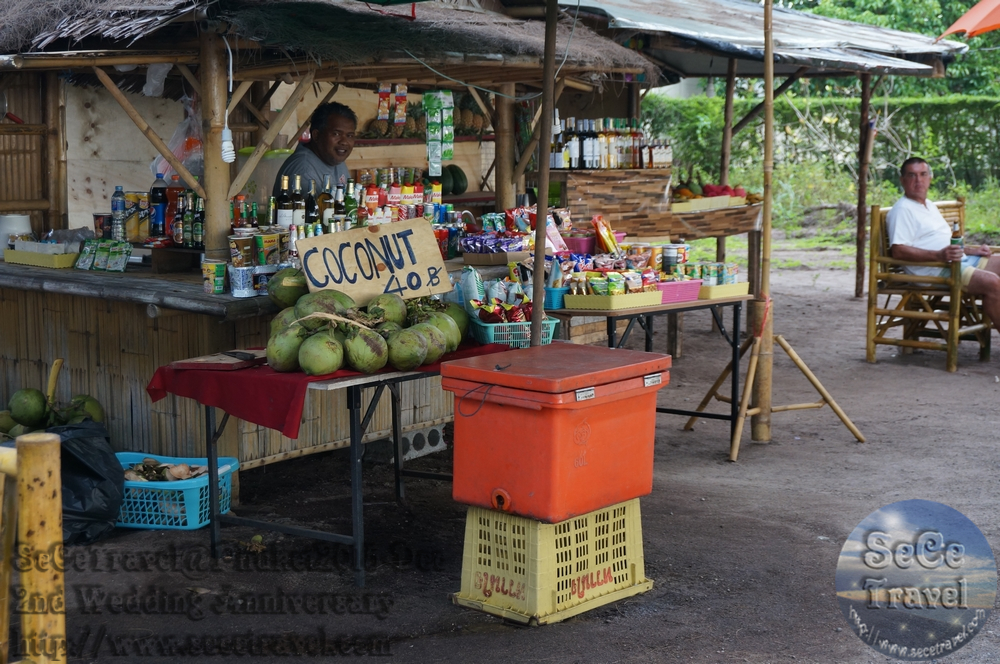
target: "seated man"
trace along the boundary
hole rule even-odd
[[[951,244],[952,230],[935,205],[926,199],[932,176],[926,160],[912,156],[902,164],[900,171],[904,196],[897,201],[887,215],[887,228],[892,258],[917,262],[941,262],[962,261],[961,272],[962,289],[970,294],[981,297],[984,311],[996,324],[1000,324],[1000,256],[992,258],[989,246],[967,247]],[[950,268],[916,267],[906,266],[905,271],[910,274],[929,276],[950,276]]]
[[[276,197],[280,194],[282,175],[290,176],[290,186],[294,186],[294,175],[301,175],[303,191],[308,191],[310,179],[315,181],[317,188],[321,188],[327,175],[331,176],[333,189],[338,185],[347,185],[349,173],[345,162],[353,150],[358,119],[352,109],[341,103],[334,102],[319,106],[313,113],[310,120],[310,128],[311,140],[307,143],[301,143],[283,164],[274,182],[272,195]]]

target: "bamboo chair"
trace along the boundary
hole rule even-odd
[[[946,371],[957,371],[959,340],[971,340],[979,342],[981,362],[990,358],[991,322],[981,309],[979,299],[961,291],[960,263],[928,262],[909,262],[892,258],[889,254],[889,242],[886,224],[887,210],[873,205],[871,212],[871,241],[867,319],[867,362],[876,363],[876,346],[880,344],[901,347],[905,353],[915,348],[946,351]],[[949,225],[957,220],[964,236],[965,230],[964,200],[936,203]],[[943,277],[908,275],[902,270],[906,265],[951,268],[951,276]]]

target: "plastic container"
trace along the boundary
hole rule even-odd
[[[525,322],[489,324],[483,323],[474,318],[470,318],[472,333],[475,340],[483,345],[492,343],[505,344],[515,348],[525,348],[530,346],[531,322]],[[558,322],[554,319],[543,320],[541,344],[546,345],[551,343],[555,328]]]
[[[702,284],[702,280],[693,280],[664,282],[660,282],[656,285],[661,292],[663,304],[691,301],[699,299],[699,292]]]
[[[541,624],[557,622],[614,601],[651,590],[653,582],[645,578],[640,509],[637,499],[598,510],[562,523],[550,524],[475,507],[468,509],[463,558],[461,589],[451,597],[454,603],[522,623]]]
[[[124,485],[124,498],[116,526],[125,528],[191,530],[201,528],[210,522],[208,474],[193,479],[164,482],[139,482],[125,480]],[[238,469],[239,463],[235,457],[219,457],[219,511],[223,514],[230,510],[232,487],[232,473]],[[177,458],[130,452],[121,452],[116,455],[123,469],[141,462],[148,457],[164,463],[199,465],[207,465],[207,458]]]
[[[749,282],[740,282],[742,283],[710,286],[701,286],[698,299],[706,300],[707,299],[715,299],[747,295],[749,292]]]
[[[580,237],[566,237],[562,237],[571,253],[580,254],[594,254],[596,246],[596,236]]]
[[[626,237],[627,237],[627,233],[625,232],[614,232],[615,237],[617,242],[619,243],[623,242]]]
[[[546,287],[544,305],[545,310],[554,310],[563,308],[563,300],[566,293],[570,290],[568,287],[552,288]]]
[[[455,393],[453,498],[461,503],[508,512],[553,524],[651,492],[657,392],[669,379],[670,356],[565,343],[443,363],[442,388]]]

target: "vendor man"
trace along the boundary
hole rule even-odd
[[[282,175],[289,175],[290,187],[294,187],[294,175],[301,175],[303,191],[308,190],[310,180],[314,180],[318,189],[322,187],[326,176],[330,174],[333,188],[340,184],[346,186],[350,175],[345,162],[352,152],[356,138],[357,116],[348,106],[335,102],[321,105],[314,111],[310,119],[310,130],[311,140],[307,143],[300,143],[293,153],[285,160],[274,183],[272,195],[278,196],[280,192]]]
[[[1000,256],[992,257],[989,246],[967,247],[950,244],[952,230],[935,205],[926,199],[933,173],[926,161],[918,157],[912,157],[903,162],[900,171],[904,194],[888,213],[887,219],[891,256],[896,259],[918,262],[942,262],[961,261],[962,290],[982,298],[984,311],[995,324],[1000,324]],[[904,268],[908,274],[931,276],[950,276],[950,268],[908,266]]]

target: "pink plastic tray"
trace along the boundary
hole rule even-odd
[[[662,294],[662,303],[664,304],[697,300],[702,282],[699,278],[695,280],[667,282],[660,282],[657,286]]]

